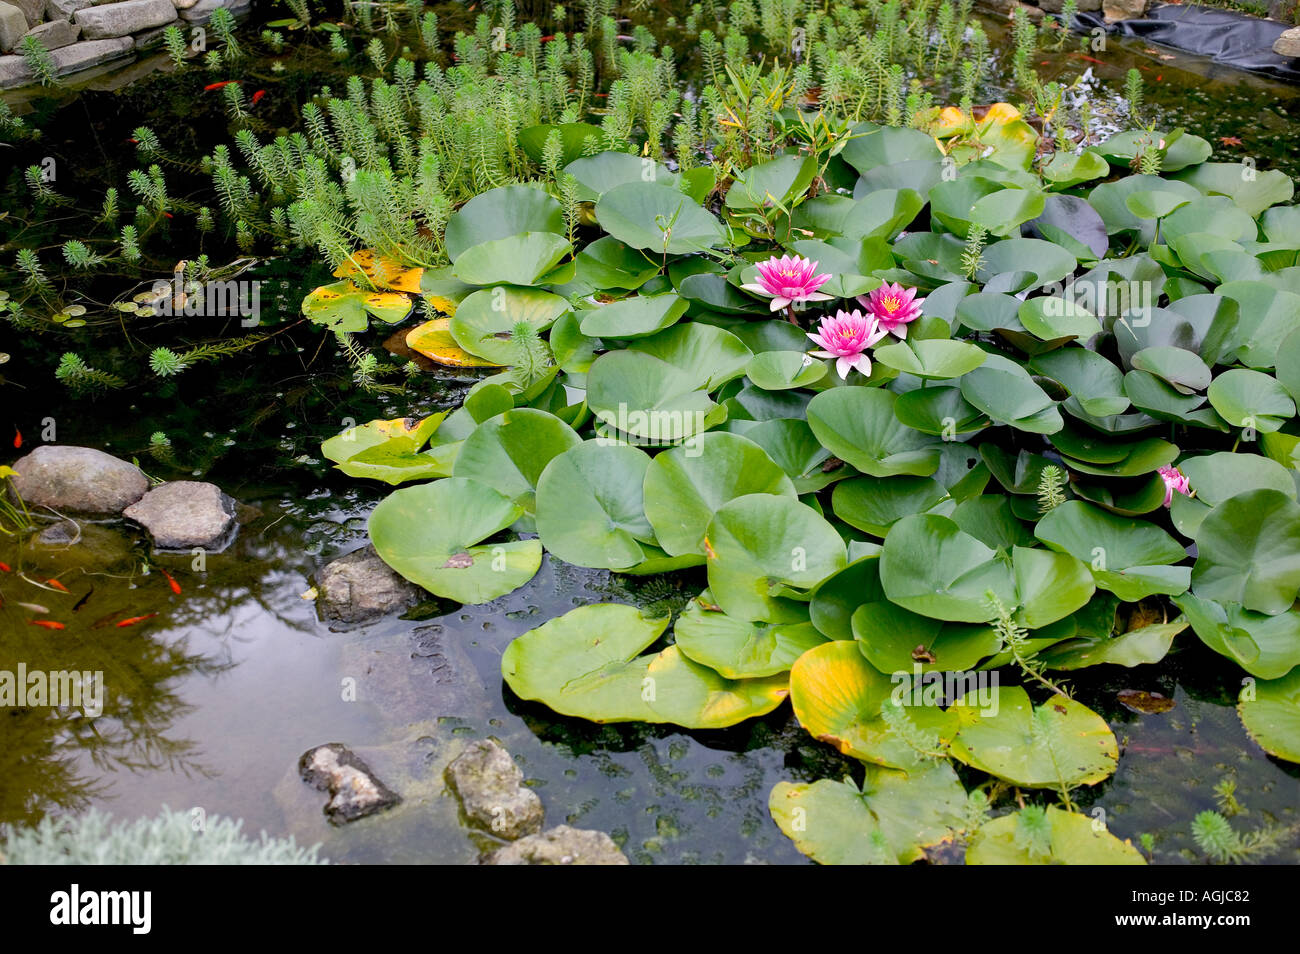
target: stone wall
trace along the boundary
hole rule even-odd
[[[181,26],[189,40],[188,27],[205,23],[217,7],[226,7],[238,16],[246,13],[252,0],[118,0],[114,3],[91,0],[0,0],[0,89],[24,86],[35,81],[23,57],[17,52],[25,36],[35,36],[51,54],[60,77],[132,55],[138,50],[160,43],[163,29],[172,25]]]

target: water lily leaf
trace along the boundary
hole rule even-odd
[[[1069,554],[1088,566],[1097,586],[1114,593],[1122,600],[1131,603],[1155,594],[1178,595],[1186,590],[1190,582],[1190,568],[1169,565],[1185,560],[1185,550],[1172,536],[1151,522],[1122,518],[1083,501],[1071,500],[1057,506],[1040,520],[1035,529],[1035,535],[1054,550]]]
[[[1045,434],[1053,434],[1062,429],[1064,422],[1053,401],[1019,364],[1000,355],[990,354],[982,365],[961,378],[959,386],[963,397],[972,405],[994,420],[1021,430]]]
[[[850,525],[876,536],[883,538],[895,522],[905,516],[926,511],[948,496],[946,488],[932,477],[899,476],[880,478],[863,476],[837,483],[832,496],[832,507],[837,517]]]
[[[1271,206],[1290,202],[1294,194],[1294,184],[1289,176],[1277,170],[1259,171],[1242,163],[1205,162],[1177,173],[1176,179],[1193,186],[1205,195],[1227,195],[1249,216],[1256,219]]]
[[[1156,219],[1141,219],[1128,209],[1126,203],[1128,196],[1140,192],[1157,190],[1170,191],[1183,196],[1189,201],[1199,199],[1202,193],[1193,186],[1153,175],[1130,175],[1111,182],[1104,182],[1094,188],[1088,196],[1089,204],[1099,213],[1110,235],[1128,231],[1137,231],[1142,245],[1150,245],[1155,239]]]
[[[472,198],[450,216],[446,227],[445,244],[449,257],[455,263],[465,251],[480,244],[499,240],[525,233],[547,232],[562,235],[565,231],[565,219],[560,203],[541,189],[520,185],[511,185],[489,190]]]
[[[648,556],[641,544],[655,544],[654,533],[644,513],[643,485],[650,458],[635,447],[604,443],[599,439],[576,446],[550,460],[537,482],[536,525],[544,547],[555,556],[574,565],[597,568],[624,569],[642,563]]]
[[[1262,432],[1274,432],[1296,415],[1296,403],[1281,384],[1271,375],[1247,369],[1232,369],[1222,373],[1210,383],[1207,393],[1211,405],[1229,424]]]
[[[830,461],[831,454],[817,440],[811,429],[804,420],[777,419],[757,423],[745,429],[744,436],[764,449],[792,480],[798,494],[812,493],[848,475],[843,464],[828,470],[824,469]]]
[[[547,283],[553,271],[572,250],[572,246],[563,236],[548,232],[524,232],[504,238],[484,242],[464,250],[456,260],[452,274],[458,279],[473,285],[493,285],[506,284],[527,286]]]
[[[544,468],[555,457],[583,442],[577,433],[553,414],[530,408],[516,408],[491,418],[479,425],[463,443],[455,462],[454,476],[472,479],[491,487],[523,507],[524,513],[516,529],[532,531],[537,483]]]
[[[745,211],[787,207],[806,192],[817,172],[817,163],[811,156],[784,155],[752,166],[737,175],[726,196],[725,207],[735,211]]]
[[[703,431],[717,421],[713,414],[719,408],[710,398],[704,383],[690,373],[651,354],[628,350],[604,353],[594,361],[587,373],[587,402],[598,421],[618,431],[655,443],[667,444],[684,440]]]
[[[974,669],[980,661],[999,652],[1002,640],[990,626],[941,621],[917,614],[886,601],[864,603],[856,609],[851,619],[852,631],[862,653],[875,669],[887,673],[913,672],[918,665],[921,671],[945,671],[962,672]]]
[[[511,365],[517,360],[518,350],[511,338],[511,332],[517,322],[525,322],[538,332],[546,330],[561,316],[570,310],[569,302],[559,296],[535,288],[500,286],[495,288],[479,290],[465,299],[450,322],[449,329],[459,347],[496,365]]]
[[[686,312],[689,302],[670,292],[656,295],[638,295],[578,313],[582,334],[593,338],[628,339],[648,337],[674,324]]]
[[[1166,656],[1176,635],[1188,627],[1189,623],[1185,615],[1167,623],[1154,623],[1117,635],[1093,634],[1064,640],[1040,652],[1037,657],[1053,669],[1070,671],[1102,664],[1112,664],[1132,668],[1139,665],[1158,663]]]
[[[356,284],[363,285],[369,284],[378,289],[418,293],[422,291],[421,285],[424,269],[405,265],[372,249],[355,250],[333,273],[335,277],[352,279]]]
[[[1086,474],[1107,477],[1139,477],[1153,472],[1173,462],[1180,452],[1177,446],[1157,437],[1134,441],[1110,440],[1097,434],[1086,434],[1080,429],[1066,428],[1054,435],[1053,440],[1070,469]]]
[[[1189,201],[1167,218],[1161,225],[1161,232],[1166,242],[1196,233],[1211,233],[1236,242],[1254,241],[1258,235],[1258,227],[1253,218],[1234,204],[1231,199],[1223,196],[1210,196]]]
[[[1169,131],[1152,131],[1137,129],[1117,133],[1105,142],[1088,148],[1113,162],[1117,167],[1129,168],[1135,158],[1154,149],[1161,153],[1161,169],[1167,173],[1202,163],[1211,156],[1212,149],[1210,143],[1201,137],[1189,134],[1180,129]]]
[[[1212,378],[1211,370],[1195,352],[1172,346],[1155,346],[1140,350],[1132,356],[1131,363],[1134,368],[1155,375],[1184,395],[1208,388]]]
[[[874,358],[885,366],[926,379],[942,379],[959,377],[982,365],[987,355],[983,350],[968,342],[946,339],[917,339],[877,347],[874,351]]]
[[[374,420],[362,425],[349,428],[321,443],[321,452],[327,459],[337,462],[345,461],[362,452],[378,446],[389,445],[412,454],[423,447],[445,418],[446,412],[441,412],[422,419],[408,417],[389,420]]]
[[[575,122],[558,124],[544,124],[525,127],[518,132],[519,143],[529,158],[540,165],[543,161],[546,143],[552,131],[559,132],[561,148],[561,164],[567,165],[587,154],[587,148],[591,141],[600,141],[603,132],[599,127],[586,123]]]
[[[1128,211],[1140,219],[1160,219],[1186,204],[1189,200],[1183,193],[1161,189],[1132,192],[1125,197],[1125,205]]]
[[[430,320],[410,330],[406,337],[407,347],[429,358],[438,364],[449,367],[468,368],[499,367],[499,365],[470,353],[459,346],[451,333],[450,324],[451,319],[444,317]]]
[[[1198,556],[1192,572],[1191,589],[1201,598],[1242,604],[1246,609],[1273,615],[1288,611],[1300,593],[1300,505],[1288,495],[1272,489],[1257,489],[1236,495],[1216,506],[1203,520],[1197,533]]]
[[[1109,174],[1108,164],[1094,152],[1086,151],[1077,155],[1067,152],[1056,152],[1042,169],[1042,175],[1058,189],[1066,189],[1084,182],[1104,177]]]
[[[947,440],[976,432],[990,425],[990,421],[980,411],[964,399],[958,387],[926,387],[913,390],[899,396],[895,406],[895,415],[900,422],[913,429],[929,435],[942,437]]]
[[[377,505],[369,520],[369,535],[380,558],[408,580],[438,596],[468,604],[486,603],[519,588],[536,574],[541,562],[541,546],[535,539],[484,545],[475,545],[513,523],[524,513],[521,507],[493,489],[475,481],[453,477],[395,491]]]
[[[402,292],[368,291],[359,288],[348,279],[315,288],[302,301],[302,313],[313,322],[335,332],[359,332],[367,329],[369,315],[390,324],[400,322],[409,314],[412,306],[412,296]]]
[[[938,466],[939,452],[934,439],[902,424],[893,413],[898,398],[891,392],[875,388],[843,387],[825,391],[812,399],[807,408],[807,421],[819,442],[837,457],[869,475],[883,477],[904,474],[927,476],[934,473]]]
[[[995,551],[963,531],[950,518],[934,514],[919,514],[901,518],[888,532],[880,558],[880,578],[888,599],[914,612],[939,619],[961,622],[988,622],[997,616],[986,595],[991,591],[1008,609],[1016,606],[1015,581],[1011,569],[1004,561],[994,559]]]
[[[875,191],[861,198],[827,194],[807,201],[796,208],[791,218],[792,228],[812,233],[819,239],[838,237],[855,240],[876,238],[890,240],[911,223],[925,206],[926,198],[913,188],[889,189]],[[959,253],[962,244],[954,238]]]
[[[508,646],[502,656],[502,675],[519,697],[543,702],[559,713],[602,723],[632,721],[676,724],[695,729],[723,728],[773,710],[789,693],[784,676],[733,681],[687,659],[675,645],[655,654],[637,655],[657,641],[669,622],[669,617],[649,618],[634,607],[618,604],[595,604],[577,608],[522,635]]]
[[[1179,468],[1188,478],[1196,497],[1176,494],[1170,508],[1171,519],[1177,529],[1186,536],[1196,538],[1202,520],[1215,506],[1240,493],[1256,489],[1273,489],[1295,499],[1296,484],[1287,468],[1270,459],[1251,453],[1220,452],[1186,458],[1180,462]]]
[[[980,707],[983,700],[959,700],[952,708],[959,721],[959,729],[948,750],[953,758],[1019,786],[1062,789],[1099,783],[1115,771],[1118,755],[1117,741],[1103,718],[1077,701],[1061,695],[1054,696],[1035,708],[1024,689],[1018,686],[999,686],[989,711]]]
[[[1039,189],[1004,188],[978,199],[970,209],[969,216],[971,224],[982,227],[990,234],[996,236],[1019,236],[1021,225],[1041,215],[1045,207],[1045,194]]]
[[[749,622],[738,620],[703,605],[709,594],[707,590],[700,599],[692,600],[674,623],[675,643],[682,653],[694,662],[712,669],[728,679],[760,678],[787,672],[804,652],[827,641],[810,622],[781,623]]]
[[[679,254],[703,251],[725,242],[726,233],[720,222],[690,198],[671,186],[639,181],[616,186],[603,193],[596,205],[595,214],[602,228],[617,239],[634,248],[650,250],[657,254]]]
[[[849,140],[840,156],[861,174],[877,167],[918,159],[933,160],[942,159],[942,153],[934,139],[920,130],[889,126],[880,126],[870,123],[861,123],[854,127],[855,136]]]
[[[989,494],[970,497],[962,501],[947,515],[964,531],[995,550],[1010,552],[1013,547],[1034,545],[1034,538],[1021,520],[1015,516],[1009,498],[1001,494]]]
[[[932,216],[946,229],[963,238],[967,237],[973,223],[973,212],[975,205],[986,197],[1005,191],[1024,191],[1020,190],[1004,190],[1001,182],[973,175],[964,175],[959,178],[944,180],[930,189],[929,196]],[[1008,234],[1009,230],[995,234],[1003,235]]]
[[[893,720],[907,718],[916,734],[926,734],[937,750],[949,742],[958,728],[955,714],[936,705],[896,705],[895,695],[905,700],[911,687],[911,665],[903,673],[910,681],[904,682],[881,673],[867,662],[855,641],[834,640],[809,649],[795,663],[790,674],[791,701],[800,724],[817,740],[831,744],[841,753],[877,764],[911,771],[924,758],[882,714],[882,706],[892,706]]]
[[[577,159],[566,166],[564,172],[575,177],[579,185],[577,197],[582,201],[595,202],[607,192],[618,186],[630,183],[652,182],[676,189],[678,177],[660,163],[622,152],[607,151],[588,157]]]
[[[853,640],[855,636],[851,622],[852,616],[859,606],[885,600],[884,593],[879,580],[878,554],[853,559],[848,566],[823,580],[813,592],[809,604],[810,620],[827,639]]]
[[[1063,348],[1033,357],[1028,364],[1031,371],[1054,379],[1064,387],[1085,413],[1099,418],[1123,413],[1131,403],[1125,392],[1125,378],[1120,369],[1102,355],[1082,348]]]
[[[844,541],[829,523],[812,508],[791,497],[762,493],[751,494],[728,501],[713,516],[705,536],[709,587],[722,611],[740,620],[789,621],[789,614],[778,599],[790,588],[808,590],[848,563]]]
[[[688,378],[709,391],[713,391],[729,381],[742,376],[752,356],[750,349],[735,335],[721,328],[700,322],[678,323],[655,335],[635,340],[628,350],[637,353],[653,356],[684,372]]]
[[[992,284],[994,277],[1022,273],[1025,277],[1013,283],[1012,287],[985,289],[991,291],[1019,291],[1032,286],[1044,286],[1061,280],[1075,271],[1077,261],[1074,255],[1055,243],[1037,239],[1009,238],[989,245],[985,250],[979,275],[980,279]],[[1032,269],[1025,269],[1027,263],[1032,263]]]
[[[1174,599],[1175,604],[1185,613],[1195,633],[1209,648],[1234,661],[1249,673],[1263,679],[1282,678],[1300,663],[1300,614],[1292,611],[1269,615],[1243,608],[1239,603],[1225,602],[1202,598],[1190,592]]]
[[[675,447],[656,456],[649,466],[644,481],[645,511],[660,546],[671,555],[704,554],[704,536],[714,515],[728,501],[750,494],[765,493],[795,498],[795,488],[790,479],[759,445],[740,435],[722,432],[702,433],[690,447]]]
[[[1216,290],[1217,294],[1234,301],[1239,305],[1239,318],[1230,343],[1218,363],[1225,364],[1234,359],[1252,368],[1271,368],[1279,364],[1278,351],[1281,344],[1288,336],[1300,327],[1300,294],[1277,288],[1259,281],[1234,281],[1225,283]]]
[[[1039,629],[1066,617],[1088,603],[1095,591],[1095,585],[1085,564],[1070,554],[1034,548],[1014,547],[1012,553],[1018,606],[1016,622],[1030,629]]]
[[[1300,762],[1300,668],[1280,679],[1262,681],[1251,687],[1243,689],[1238,705],[1239,716],[1252,739],[1271,755],[1293,762]]]
[[[867,766],[862,791],[849,782],[824,779],[810,784],[778,783],[769,796],[769,811],[777,824],[803,854],[824,865],[909,864],[924,857],[924,849],[951,839],[964,820],[967,801],[965,793],[950,764],[936,762],[904,772]]]
[[[827,362],[815,360],[802,351],[766,351],[754,356],[746,368],[746,375],[756,386],[765,390],[783,390],[808,386],[819,381],[827,375]]]
[[[1076,338],[1086,341],[1101,331],[1101,324],[1093,314],[1079,304],[1061,297],[1047,296],[1028,300],[1019,307],[1017,315],[1023,328],[1043,341],[1055,342],[1061,339]]]
[[[1071,813],[1050,805],[1045,808],[1045,820],[1036,824],[1045,825],[1044,842],[1040,850],[1019,830],[1025,823],[1022,818],[1031,808],[990,821],[979,828],[970,838],[965,857],[966,865],[1026,865],[1049,864],[1092,865],[1142,865],[1146,863],[1140,852],[1127,840],[1121,841],[1107,830],[1095,826],[1092,817],[1079,813]]]
[[[603,236],[582,249],[576,256],[578,279],[586,282],[598,289],[621,289],[636,290],[660,273],[661,263],[649,260],[643,251],[631,248],[610,236]]]
[[[454,314],[460,302],[471,293],[476,290],[475,286],[460,281],[452,276],[452,266],[445,266],[441,268],[424,268],[420,281],[419,292],[424,299],[428,309],[450,317]]]

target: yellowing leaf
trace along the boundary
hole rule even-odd
[[[457,345],[449,330],[450,319],[444,317],[431,320],[411,330],[406,337],[407,346],[443,366],[469,368],[500,367],[490,362],[470,354]]]
[[[379,254],[373,250],[367,249],[355,252],[333,273],[335,277],[357,280],[359,275],[363,275],[377,288],[418,293],[424,268],[405,266],[393,259]]]

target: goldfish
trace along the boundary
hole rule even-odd
[[[251,105],[256,105],[266,94],[266,90],[256,90],[251,97]]]
[[[65,593],[70,592],[65,585],[58,580],[53,578],[46,580],[47,585]]]
[[[157,612],[129,618],[121,621],[116,624],[116,628],[122,628],[130,626],[140,622],[157,616]]]
[[[222,81],[211,84],[204,87],[204,91],[210,91],[222,88],[228,84],[241,82],[238,80],[229,80],[225,81]]]
[[[162,573],[166,578],[174,594],[178,595],[182,593],[182,588],[180,585],[166,570],[159,568]]]
[[[21,432],[15,427],[15,436],[13,442],[14,448],[21,448],[23,442]]]
[[[0,562],[0,570],[7,573],[12,571],[11,567],[7,564],[3,562]]]
[[[64,623],[50,620],[30,620],[28,625],[33,625],[49,629],[57,630],[61,630],[66,628]]]

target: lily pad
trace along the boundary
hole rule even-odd
[[[674,623],[675,642],[680,651],[696,663],[710,668],[729,679],[761,678],[787,672],[803,653],[827,641],[810,622],[776,623],[739,621],[717,610],[707,609],[699,598],[692,601]]]
[[[1140,852],[1127,840],[1121,841],[1103,827],[1096,825],[1092,817],[1079,813],[1071,813],[1050,805],[1044,809],[1031,807],[986,823],[973,834],[968,845],[965,859],[966,865],[1029,865],[1052,864],[1087,865],[1146,865]],[[1023,819],[1027,812],[1045,812],[1031,823]],[[1041,827],[1040,840],[1024,830],[1033,823],[1035,831]]]
[[[718,220],[689,197],[671,186],[639,181],[617,185],[603,194],[596,205],[595,214],[602,228],[620,241],[633,248],[650,250],[657,254],[678,254],[700,252],[721,244],[725,239],[725,231]]]
[[[1238,713],[1250,737],[1271,755],[1293,762],[1300,762],[1300,668],[1283,678],[1263,681],[1243,690],[1238,705]]]
[[[559,296],[535,288],[501,286],[478,291],[467,297],[450,320],[449,330],[460,348],[496,365],[512,365],[518,360],[518,348],[511,339],[511,331],[518,322],[525,322],[536,332],[545,331],[560,317],[570,310],[569,302]]]
[[[364,331],[368,326],[370,316],[393,325],[402,320],[411,312],[412,298],[408,293],[388,291],[369,291],[358,288],[352,281],[346,279],[314,289],[302,301],[302,312],[311,321],[335,332],[347,333]]]
[[[902,424],[893,413],[898,398],[891,392],[875,388],[841,387],[826,391],[813,398],[807,409],[807,420],[817,438],[831,453],[867,474],[882,477],[904,474],[927,477],[938,468],[939,452],[934,439]]]
[[[1300,505],[1288,495],[1272,489],[1258,489],[1235,495],[1217,506],[1202,521],[1197,533],[1198,556],[1192,571],[1191,586],[1197,597],[1242,604],[1246,609],[1273,615],[1288,611],[1300,593]]]

